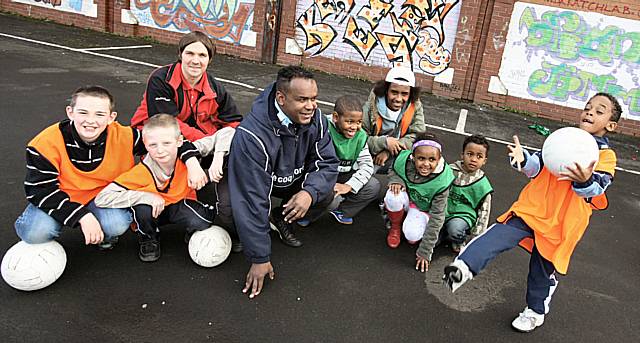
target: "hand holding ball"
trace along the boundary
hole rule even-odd
[[[575,168],[576,163],[582,168],[587,169],[595,161],[596,165],[599,158],[599,148],[593,136],[587,132],[581,129],[572,127],[566,127],[555,131],[545,140],[542,150],[542,158],[545,166],[551,173],[557,177],[564,177],[559,173],[568,171],[567,167]]]

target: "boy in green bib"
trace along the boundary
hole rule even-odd
[[[346,95],[337,99],[334,106],[334,111],[329,119],[329,131],[337,156],[340,161],[338,168],[338,178],[334,188],[334,199],[328,208],[330,213],[339,223],[349,225],[353,223],[353,217],[377,197],[380,189],[380,183],[376,178],[372,177],[374,168],[373,161],[367,143],[367,135],[362,128],[363,115],[362,110],[362,105],[358,99],[351,95]],[[309,221],[298,221],[298,225],[307,226]]]
[[[480,135],[471,135],[464,140],[461,159],[450,165],[455,177],[448,199],[448,204],[443,233],[443,238],[451,243],[452,251],[459,253],[469,235],[477,236],[486,230],[490,215],[492,186],[482,169],[487,160],[489,149],[489,144],[486,138]]]
[[[411,150],[405,150],[399,153],[389,177],[389,186],[384,200],[385,206],[391,225],[387,238],[387,245],[392,248],[397,248],[400,243],[402,232],[410,245],[421,242],[416,252],[416,270],[426,271],[444,222],[449,192],[455,177],[452,170],[446,163],[442,155],[442,146],[438,139],[433,135],[425,133],[419,133]]]

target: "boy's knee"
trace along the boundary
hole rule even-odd
[[[195,217],[190,217],[186,222],[185,224],[187,228],[187,230],[191,232],[194,231],[199,231],[204,230],[212,226],[212,222],[208,222],[204,220],[194,216]]]
[[[57,221],[31,204],[15,222],[15,229],[19,238],[29,244],[35,244],[44,243],[52,240],[59,235],[59,233],[61,226]]]
[[[139,204],[141,205],[136,205],[132,207],[133,215],[137,221],[144,221],[151,220],[153,217],[153,210],[151,206],[149,205],[143,204]]]
[[[109,209],[112,210],[99,218],[100,223],[102,227],[106,237],[113,237],[122,235],[130,226],[132,222],[132,215],[128,210],[124,209]]]
[[[380,191],[381,186],[379,181],[374,177],[371,177],[370,179],[360,191],[359,195],[362,191],[367,197],[372,199],[377,197]]]
[[[53,235],[51,231],[44,229],[37,229],[33,227],[30,229],[26,229],[22,230],[16,227],[17,234],[21,240],[27,243],[32,244],[36,244],[45,243],[50,241],[54,239],[57,235]]]

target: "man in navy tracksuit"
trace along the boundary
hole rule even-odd
[[[293,235],[293,222],[303,218],[314,219],[321,214],[333,199],[333,190],[337,177],[338,160],[328,133],[327,121],[316,107],[317,86],[312,73],[300,67],[288,66],[278,72],[277,81],[266,88],[255,100],[251,110],[237,129],[232,143],[229,160],[229,183],[233,216],[240,239],[244,246],[244,253],[252,264],[248,274],[243,292],[251,290],[250,299],[260,293],[266,274],[273,280],[274,272],[270,261],[271,249],[269,214],[272,196],[282,199],[282,206],[274,208],[271,214],[272,226],[285,244],[295,247],[301,246],[302,242]]]

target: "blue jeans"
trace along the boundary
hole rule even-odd
[[[450,219],[444,224],[445,232],[445,239],[455,244],[462,244],[465,242],[468,232],[470,228],[466,221],[461,218],[454,217]]]
[[[17,235],[26,243],[35,244],[48,242],[59,236],[63,225],[34,205],[29,203],[25,210],[15,222],[15,227]],[[130,212],[126,209],[98,208],[92,200],[86,207],[97,219],[101,226],[104,233],[104,241],[108,241],[122,234],[128,229],[132,219]]]

